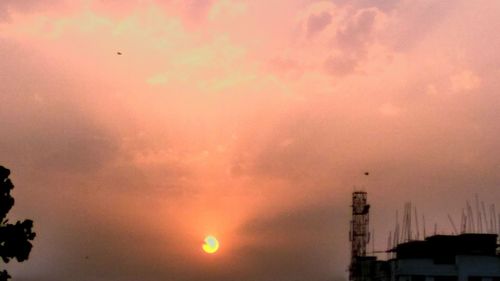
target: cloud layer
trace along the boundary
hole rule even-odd
[[[491,203],[499,201],[499,171],[500,117],[498,37],[500,5],[493,1],[331,1],[254,1],[232,0],[196,1],[2,1],[0,10],[0,164],[11,169],[16,203],[11,216],[34,219],[37,236],[29,262],[7,265],[16,280],[263,280],[345,280],[349,257],[348,233],[350,194],[355,186],[368,190],[373,213],[370,220],[376,231],[375,250],[385,250],[388,232],[392,230],[395,210],[411,199],[426,216],[429,230],[437,222],[439,231],[450,232],[447,213],[458,217],[463,204],[477,193]],[[216,235],[221,242],[221,251],[212,257],[201,253],[201,244],[206,234]]]

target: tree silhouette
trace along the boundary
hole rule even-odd
[[[25,220],[22,222],[18,221],[14,224],[10,224],[6,218],[7,214],[14,204],[14,198],[10,195],[10,191],[14,188],[14,186],[9,178],[10,170],[0,165],[0,256],[5,263],[8,263],[13,257],[19,262],[21,262],[28,259],[32,246],[32,245],[29,241],[33,240],[36,234],[32,232],[33,222],[32,220]],[[11,276],[5,270],[0,272],[0,281],[8,280]]]

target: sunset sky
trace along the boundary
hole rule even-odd
[[[386,250],[388,233],[395,228],[395,212],[410,200],[426,218],[427,233],[437,224],[439,233],[451,233],[448,213],[458,222],[466,200],[473,201],[475,193],[488,205],[500,200],[500,0],[329,0],[0,0],[0,164],[11,169],[16,203],[9,215],[11,220],[32,218],[37,236],[28,262],[10,262],[7,268],[16,281],[345,281],[349,262],[349,228],[351,191],[356,187],[366,189],[371,206],[371,228],[375,229],[375,250]],[[204,237],[210,234],[219,238],[220,250],[212,256],[201,251]]]

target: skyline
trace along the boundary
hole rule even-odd
[[[32,218],[37,235],[29,261],[6,266],[15,281],[113,280],[258,280],[346,280],[349,257],[348,237],[351,193],[355,187],[366,190],[371,207],[371,224],[376,230],[375,249],[386,248],[388,233],[393,229],[396,209],[402,210],[404,202],[411,201],[425,217],[430,230],[436,221],[441,232],[451,232],[447,214],[458,220],[467,199],[472,202],[476,193],[487,205],[500,201],[500,82],[500,18],[500,2],[491,0],[467,1],[354,0],[311,1],[179,0],[152,1],[42,0],[38,1],[0,1],[0,164],[12,170],[14,206],[10,218]],[[206,235],[214,235],[220,242],[219,252],[208,256],[200,249]]]

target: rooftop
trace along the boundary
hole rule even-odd
[[[497,242],[498,234],[467,234],[453,235],[436,235],[428,237],[424,240],[411,241],[400,244],[395,248],[390,251],[396,252],[396,258],[400,259],[421,258],[427,258],[438,259],[441,257],[463,255],[497,256]]]

